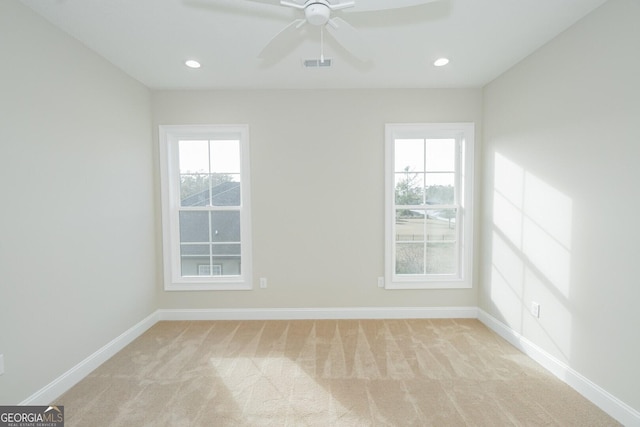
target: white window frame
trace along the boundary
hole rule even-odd
[[[164,289],[168,291],[220,290],[252,290],[252,244],[251,233],[249,131],[248,125],[161,125],[159,129],[159,146],[161,181]],[[180,206],[180,190],[178,145],[180,140],[211,140],[231,138],[240,140],[240,175],[241,197],[240,207],[241,253],[241,274],[236,276],[181,276],[179,212]]]
[[[399,124],[394,123],[385,125],[385,289],[455,289],[472,287],[473,257],[473,192],[475,127],[473,123],[433,123]],[[396,274],[396,215],[395,192],[395,139],[410,139],[411,138],[455,138],[457,144],[456,177],[456,204],[458,208],[457,225],[458,234],[457,243],[458,267],[456,273],[451,275],[437,274]]]

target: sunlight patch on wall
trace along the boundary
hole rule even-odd
[[[568,197],[530,173],[526,173],[524,186],[526,190],[524,194],[523,243],[523,251],[533,264],[565,297],[569,297],[570,275],[570,260],[572,209],[572,201]]]
[[[569,355],[571,320],[569,305],[571,278],[572,200],[561,192],[524,168],[500,154],[495,152],[494,163],[493,222],[494,228],[492,235],[492,263],[490,297],[506,323],[521,332],[528,327],[543,340],[549,341],[564,357]],[[529,309],[533,300],[541,305],[541,314],[539,319],[534,318]]]
[[[499,229],[504,238],[516,247],[520,248],[522,245],[522,225],[523,221],[522,214],[522,208],[517,206],[499,192],[495,190],[493,204],[494,224],[497,229]]]
[[[565,297],[569,297],[572,200],[539,178],[497,153],[495,157],[495,169],[493,206],[494,226],[504,241],[508,241],[519,254],[518,256],[541,275],[545,277],[548,284],[554,287]]]
[[[520,327],[521,303],[523,299],[524,283],[524,264],[521,258],[513,248],[499,233],[494,231],[492,240],[493,244],[492,253],[493,262],[491,275],[492,279],[491,294],[491,299],[496,306],[501,308],[502,315],[507,319],[517,319],[518,325],[510,325],[513,327]]]
[[[540,276],[546,278],[547,283],[561,293],[564,297],[568,298],[570,290],[570,252],[556,240],[543,228],[528,218],[525,217],[523,224],[523,242],[522,251],[532,265],[531,268],[538,270]]]
[[[524,203],[526,216],[538,225],[547,233],[568,251],[571,249],[572,227],[572,200],[568,197],[559,191],[532,174],[526,172],[525,179],[525,184]]]
[[[524,198],[523,194],[524,186],[524,170],[518,166],[496,153],[494,171],[494,206],[493,210],[494,224],[509,241],[519,248],[522,244],[522,217]]]

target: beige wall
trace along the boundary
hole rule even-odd
[[[637,223],[640,206],[640,168],[640,56],[637,51],[640,38],[640,3],[634,0],[611,0],[550,43],[487,86],[484,93],[484,124],[483,195],[480,306],[543,349],[635,409],[640,411],[640,368],[640,342],[638,338],[640,287],[640,228]],[[540,319],[533,318],[529,312],[532,300],[541,304]]]
[[[473,307],[477,305],[476,288],[461,290],[385,290],[377,287],[377,277],[384,275],[384,124],[395,122],[474,122],[481,133],[481,90],[343,90],[281,91],[154,91],[152,97],[154,129],[159,125],[186,124],[248,124],[250,128],[253,234],[254,291],[179,292],[159,292],[160,308],[228,308],[377,307]],[[257,287],[258,277],[266,277],[269,284],[267,290]]]
[[[4,354],[5,372],[0,378],[0,404],[15,404],[24,400],[151,313],[156,309],[154,210],[149,91],[77,42],[52,27],[17,1],[0,1],[0,198],[0,354]]]

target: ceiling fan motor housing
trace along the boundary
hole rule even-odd
[[[305,8],[305,15],[306,19],[310,24],[318,26],[326,24],[330,18],[331,11],[328,5],[322,2],[314,2],[309,4]]]

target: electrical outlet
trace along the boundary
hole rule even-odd
[[[378,287],[380,288],[384,288],[384,277],[378,277],[377,282]]]
[[[267,278],[260,278],[259,281],[259,285],[261,289],[267,288]]]
[[[531,312],[534,317],[539,318],[540,316],[540,304],[536,302],[532,302],[531,308]]]
[[[4,374],[4,355],[2,354],[0,354],[0,375]]]

